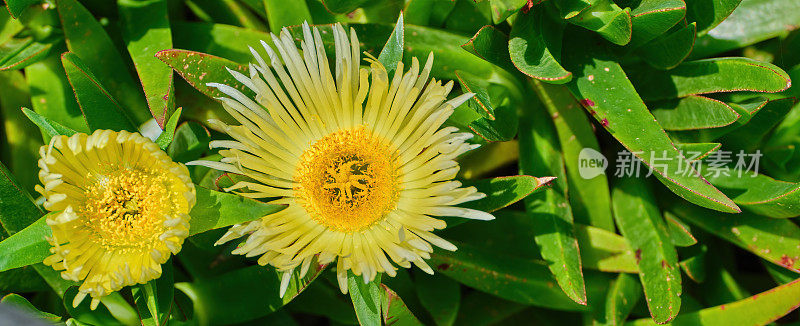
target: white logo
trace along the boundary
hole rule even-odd
[[[582,178],[587,179],[592,179],[599,175],[604,174],[609,162],[603,154],[591,148],[583,148],[579,154],[578,162],[579,164],[579,173]]]

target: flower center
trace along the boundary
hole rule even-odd
[[[394,208],[397,198],[398,189],[396,173],[397,167],[393,148],[383,139],[374,135],[363,126],[352,129],[337,131],[320,139],[301,155],[301,161],[298,167],[295,178],[299,186],[294,190],[298,199],[314,220],[333,229],[344,232],[350,232],[363,230],[380,219],[389,211]]]
[[[93,232],[101,245],[107,248],[133,248],[146,249],[165,231],[164,221],[170,218],[180,205],[169,186],[171,182],[168,175],[160,171],[151,171],[114,165],[108,167],[101,173],[93,173],[88,177],[96,181],[85,189],[86,202],[79,210],[79,214],[85,217],[86,226]]]

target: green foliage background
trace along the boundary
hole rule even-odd
[[[588,324],[763,325],[774,321],[798,323],[796,308],[800,303],[800,231],[795,218],[800,215],[800,108],[795,99],[800,91],[790,82],[800,76],[800,0],[282,0],[6,0],[0,15],[0,161],[0,291],[3,303],[15,305],[48,322],[82,325],[363,324],[491,325],[524,324]],[[52,137],[100,129],[165,131],[155,140],[176,162],[218,158],[207,142],[226,137],[206,124],[207,118],[230,120],[212,98],[221,95],[206,82],[237,84],[224,68],[245,72],[252,58],[248,46],[258,47],[285,26],[300,39],[299,24],[306,21],[326,31],[338,21],[355,29],[363,48],[389,66],[434,54],[433,78],[458,81],[454,95],[473,91],[475,98],[458,108],[447,124],[474,132],[481,148],[460,158],[460,180],[489,195],[470,207],[493,212],[498,219],[490,222],[447,219],[448,228],[439,233],[460,247],[456,252],[436,251],[429,262],[437,272],[433,277],[418,270],[403,270],[368,284],[351,275],[349,296],[340,295],[332,266],[315,266],[304,279],[295,275],[285,297],[278,297],[279,278],[273,269],[230,254],[232,246],[212,246],[227,227],[274,212],[281,208],[220,191],[239,177],[197,166],[190,169],[198,190],[198,205],[193,209],[191,235],[180,254],[166,264],[162,278],[107,296],[95,312],[86,303],[72,309],[76,287],[39,262],[50,253],[44,239],[49,233],[36,195],[38,149]],[[718,175],[708,170],[718,150],[762,153],[758,175]],[[634,178],[612,176],[621,150],[636,151],[653,176]],[[584,180],[580,175],[579,157],[587,147],[608,157],[607,174]],[[703,153],[697,159],[702,171],[679,175],[681,151]],[[332,33],[323,33],[326,46],[333,44]]]

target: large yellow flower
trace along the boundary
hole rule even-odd
[[[50,144],[40,148],[39,177],[43,186],[37,186],[37,190],[45,197],[44,208],[57,213],[47,217],[47,223],[54,233],[50,239],[52,255],[44,260],[45,264],[62,271],[62,278],[78,282],[83,281],[73,302],[75,307],[88,295],[92,296],[91,308],[96,308],[100,298],[125,286],[147,282],[161,276],[161,266],[171,255],[179,252],[189,229],[189,212],[195,202],[195,190],[185,166],[174,162],[150,140],[136,133],[99,130],[90,135],[79,133],[70,137],[62,136],[53,138]]]
[[[244,236],[248,238],[232,253],[258,257],[259,265],[271,264],[284,273],[280,293],[284,294],[292,273],[297,267],[304,275],[315,256],[322,265],[337,260],[337,275],[342,292],[347,293],[347,270],[361,276],[367,283],[379,273],[396,274],[395,264],[407,268],[413,263],[428,273],[434,272],[425,262],[433,250],[432,245],[455,251],[455,246],[431,232],[447,225],[435,216],[454,216],[485,220],[494,219],[489,213],[454,206],[485,197],[473,187],[462,188],[461,183],[452,180],[460,168],[454,158],[478,146],[464,142],[473,134],[457,132],[458,128],[441,126],[457,107],[473,95],[467,94],[446,101],[453,84],[428,79],[433,61],[431,54],[421,72],[419,62],[414,57],[410,70],[404,73],[401,62],[391,82],[384,66],[373,57],[366,58],[372,69],[360,68],[360,46],[354,31],[349,36],[338,23],[333,30],[335,45],[335,78],[331,71],[319,31],[304,24],[300,53],[286,28],[279,37],[273,36],[275,50],[262,41],[270,60],[269,66],[256,51],[251,49],[257,63],[250,65],[249,76],[230,70],[235,79],[257,94],[253,100],[228,85],[209,83],[231,98],[219,98],[225,108],[241,125],[229,125],[213,120],[209,122],[216,128],[224,131],[235,140],[212,141],[211,146],[220,149],[221,162],[200,161],[190,163],[244,175],[253,180],[239,182],[226,190],[253,198],[268,198],[274,203],[288,205],[286,209],[252,222],[233,226],[217,243],[222,243]]]

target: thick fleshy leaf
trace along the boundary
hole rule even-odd
[[[321,0],[326,9],[332,13],[340,14],[344,13],[348,13],[356,9],[362,5],[368,2],[368,0]]]
[[[718,25],[726,19],[734,10],[742,0],[694,0],[692,1],[687,1],[687,10],[686,17],[689,22],[697,22],[698,34],[704,34]]]
[[[687,325],[766,325],[795,310],[800,304],[800,279],[741,300],[681,315],[671,323],[676,326]],[[651,319],[640,319],[628,324],[633,326],[654,325]]]
[[[657,38],[646,44],[638,51],[639,56],[650,65],[658,69],[670,69],[678,65],[689,56],[694,46],[696,35],[696,25],[693,23],[685,27],[681,28]]]
[[[722,127],[732,124],[741,117],[731,106],[721,101],[702,96],[692,95],[682,98],[650,103],[650,110],[662,127],[666,130],[690,130]]]
[[[267,20],[269,24],[269,28],[273,33],[277,33],[284,27],[296,25],[299,25],[305,22],[312,23],[311,13],[305,1],[294,1],[272,0],[263,0],[263,6],[266,12]]]
[[[618,179],[612,193],[612,201],[615,218],[622,234],[628,241],[633,250],[639,267],[639,274],[644,290],[647,305],[655,322],[661,324],[665,323],[673,319],[679,313],[681,302],[681,277],[677,254],[670,240],[668,231],[652,194],[643,179],[628,177]]]
[[[509,141],[517,134],[518,120],[515,107],[508,103],[508,93],[505,88],[495,87],[488,81],[466,72],[456,71],[458,80],[465,92],[470,92],[475,94],[467,103],[458,107],[448,120],[448,122],[465,129],[467,128],[488,142]],[[499,88],[500,92],[491,92]]]
[[[643,99],[648,100],[668,99],[693,95],[722,92],[745,91],[773,93],[788,89],[791,84],[788,74],[773,64],[761,62],[746,58],[716,58],[685,62],[670,70],[665,72],[647,69],[638,69],[630,77]]]
[[[66,291],[63,300],[63,305],[69,315],[83,323],[90,325],[124,325],[128,326],[141,325],[135,311],[125,301],[119,293],[112,293],[102,299],[100,304],[95,310],[91,310],[90,305],[91,299],[83,300],[77,307],[73,307],[73,301],[78,292],[78,287],[72,287]],[[118,317],[111,313],[108,304],[118,312]],[[126,314],[129,310],[132,314]]]
[[[721,137],[731,133],[731,132],[740,128],[748,123],[754,115],[770,102],[764,98],[756,98],[747,102],[739,103],[726,103],[740,116],[735,122],[727,126],[709,129],[690,130],[682,131],[670,131],[669,136],[679,142],[709,142],[717,140]]]
[[[43,59],[48,56],[53,48],[63,47],[63,39],[54,37],[42,42],[37,42],[31,36],[23,39],[12,39],[0,45],[0,71],[7,70],[15,70],[24,68]]]
[[[166,150],[167,153],[174,161],[183,163],[198,159],[202,156],[203,153],[209,149],[210,135],[209,131],[200,124],[194,121],[189,121],[180,125],[176,130],[172,140]]]
[[[254,59],[248,47],[261,48],[260,41],[264,41],[268,44],[272,43],[270,34],[255,30],[222,24],[213,24],[197,22],[189,22],[173,21],[171,23],[174,45],[177,48],[195,51],[221,57],[242,64],[246,64]],[[233,39],[237,42],[227,41]]]
[[[128,50],[138,73],[148,106],[153,117],[161,128],[165,128],[166,119],[174,109],[174,102],[172,82],[173,76],[172,70],[157,59],[154,55],[160,50],[172,48],[172,38],[168,16],[168,7],[167,0],[149,0],[143,1],[123,0],[118,2],[123,34]]]
[[[401,12],[394,29],[390,35],[386,43],[382,49],[378,57],[378,61],[382,63],[386,69],[389,77],[391,79],[397,67],[398,62],[402,61],[403,56],[404,36],[404,29],[403,16]]]
[[[383,319],[383,323],[386,325],[395,325],[399,326],[414,325],[424,325],[416,318],[403,301],[395,292],[382,283],[380,286],[382,303],[381,303]],[[371,324],[362,323],[362,325],[369,325]],[[377,325],[381,324],[379,320]]]
[[[682,0],[643,0],[631,9],[632,33],[631,42],[627,45],[631,47],[636,47],[646,43],[667,31],[671,28],[685,16],[686,8],[686,3]],[[633,2],[632,5],[637,2]]]
[[[21,71],[5,71],[0,73],[0,121],[3,131],[0,131],[0,159],[7,163],[9,168],[16,176],[22,188],[27,191],[33,191],[35,185],[39,183],[37,174],[30,169],[36,166],[39,158],[39,149],[43,144],[41,139],[38,135],[39,129],[28,120],[20,108],[30,106],[30,91]]]
[[[607,179],[605,174],[582,173],[582,168],[579,164],[585,164],[593,153],[600,154],[600,147],[591,124],[580,106],[566,87],[551,85],[534,81],[532,85],[540,100],[544,104],[554,123],[564,157],[567,176],[569,199],[576,221],[612,231],[614,230],[614,224],[611,212],[609,188]]]
[[[561,0],[557,1],[553,1],[559,13],[562,18],[567,19],[574,17],[585,10],[593,5],[594,1],[592,0]]]
[[[352,302],[360,325],[373,325],[377,326],[381,325],[382,307],[383,298],[382,291],[382,285],[380,281],[380,275],[373,280],[367,283],[361,276],[355,276],[352,272],[348,272],[348,284],[350,297]]]
[[[754,151],[758,149],[762,139],[785,117],[796,103],[795,98],[784,98],[770,101],[751,117],[747,123],[739,128],[737,128],[735,133],[728,133],[721,141],[731,148],[743,150],[750,152]]]
[[[519,169],[521,173],[532,175],[549,175],[557,178],[552,187],[542,192],[529,196],[525,200],[526,212],[533,221],[535,228],[534,240],[540,249],[542,257],[546,260],[559,285],[570,298],[582,305],[586,304],[586,294],[577,240],[575,239],[572,210],[567,199],[567,182],[563,156],[556,147],[558,143],[556,131],[545,110],[536,106],[526,108],[520,119],[520,152]]]
[[[192,51],[175,49],[159,51],[155,56],[171,67],[192,86],[207,96],[214,98],[225,95],[222,92],[215,88],[205,85],[210,82],[225,84],[235,88],[249,96],[253,95],[252,91],[248,89],[242,84],[237,81],[226,69],[237,70],[242,73],[246,73],[246,68],[232,61],[211,55]]]
[[[776,180],[764,174],[757,174],[752,171],[744,171],[740,172],[735,170],[720,171],[724,173],[717,173],[706,166],[705,173],[708,180],[723,191],[730,194],[732,199],[741,207],[745,209],[761,215],[776,218],[787,218],[800,216],[800,184]]]
[[[26,266],[42,262],[46,257],[51,255],[50,250],[50,245],[45,238],[52,235],[50,227],[46,225],[46,217],[42,217],[32,224],[0,242],[0,251],[6,253],[15,253],[11,254],[0,255],[0,272],[12,269]]]
[[[251,221],[276,212],[282,210],[286,206],[280,205],[268,204],[234,194],[219,192],[196,186],[196,203],[189,214],[192,218],[189,233],[192,235],[211,230]]]
[[[61,321],[61,317],[50,313],[39,310],[24,297],[17,294],[12,293],[4,296],[0,302],[7,305],[13,306],[35,317],[39,320],[47,321],[49,323],[55,324]]]
[[[685,274],[696,283],[701,283],[705,281],[707,270],[706,256],[708,249],[706,245],[701,244],[701,245],[689,247],[680,253],[683,259],[679,263]]]
[[[213,325],[239,323],[256,319],[276,311],[291,301],[319,276],[326,266],[312,262],[309,270],[305,276],[301,278],[299,269],[293,272],[287,290],[282,299],[279,295],[281,276],[272,268],[267,268],[260,266],[252,266],[235,270],[218,276],[198,279],[193,282],[176,283],[174,287],[187,295],[194,302],[194,318],[202,325]]]
[[[34,91],[31,95],[31,102],[33,110],[44,117],[48,118],[76,131],[85,132],[89,131],[84,118],[62,66],[59,56],[53,55],[24,69],[29,88]]]
[[[594,269],[605,272],[626,273],[638,273],[639,270],[635,259],[634,252],[626,240],[621,236],[603,229],[580,224],[575,224],[575,233],[580,248],[583,267],[589,269]]]
[[[697,239],[693,236],[691,232],[690,227],[671,214],[666,214],[664,216],[668,230],[669,239],[671,240],[672,244],[678,247],[688,247],[693,245],[697,243]]]
[[[552,83],[565,83],[571,80],[572,73],[564,69],[559,62],[561,55],[561,39],[564,27],[563,23],[551,20],[545,11],[544,4],[527,13],[519,13],[511,31],[508,48],[512,62],[517,69],[530,77]]]
[[[675,145],[678,150],[682,152],[684,157],[685,157],[692,162],[703,159],[712,153],[716,151],[721,147],[721,143],[676,143]]]
[[[551,177],[541,177],[541,178],[525,175],[519,175],[517,176],[500,177],[473,181],[464,181],[464,186],[473,186],[477,188],[479,192],[486,194],[485,198],[475,201],[467,202],[462,206],[486,212],[493,212],[508,206],[536,192],[551,182],[555,178]]]
[[[71,52],[67,52],[62,55],[62,60],[66,73],[90,130],[105,129],[134,131],[138,130],[132,119],[126,113],[126,111],[115,98],[111,95],[81,58]]]
[[[461,301],[461,292],[459,284],[451,279],[440,275],[429,275],[425,273],[416,273],[414,281],[416,290],[421,304],[430,314],[438,326],[449,326],[454,325],[458,314]]]
[[[58,0],[56,4],[69,51],[81,58],[96,77],[97,83],[105,86],[110,97],[114,97],[121,105],[123,114],[130,117],[135,126],[142,124],[152,117],[149,111],[141,89],[129,72],[128,66],[102,26],[83,5],[76,0]]]
[[[8,11],[12,17],[16,19],[19,18],[22,13],[31,6],[40,2],[42,0],[8,0],[5,1]]]
[[[34,123],[39,126],[42,131],[45,141],[48,142],[52,137],[61,135],[70,136],[74,135],[77,132],[45,117],[42,116],[37,113],[26,108],[22,108],[23,113]]]
[[[797,23],[800,19],[800,3],[794,1],[772,0],[744,0],[724,21],[704,35],[698,38],[696,46],[691,56],[695,58],[701,58],[739,48],[782,35],[789,31],[797,28]],[[737,2],[741,0],[725,0],[719,2]],[[704,0],[699,2],[708,3],[712,0]]]
[[[607,40],[618,45],[625,45],[631,41],[632,35],[632,20],[629,8],[621,9],[617,4],[610,0],[595,0],[592,6],[569,19],[569,22],[595,32]]]
[[[776,219],[760,216],[746,211],[739,214],[727,214],[703,209],[698,207],[685,205],[670,205],[670,211],[680,218],[732,243],[773,263],[788,269],[799,272],[797,263],[800,258],[800,227],[786,219]]]
[[[632,153],[639,153],[637,157],[651,167],[659,180],[671,190],[685,199],[695,204],[723,211],[738,212],[739,208],[721,192],[712,186],[698,172],[682,173],[680,163],[682,158],[680,153],[649,111],[642,101],[619,64],[605,56],[593,54],[585,49],[585,39],[571,42],[569,67],[575,67],[576,79],[567,85],[591,115]],[[657,156],[661,159],[659,164],[654,164]],[[606,90],[614,88],[616,92],[610,93]]]
[[[164,325],[172,312],[174,289],[173,269],[172,260],[170,260],[161,266],[162,270],[161,276],[157,279],[148,282],[132,289],[132,295],[136,304],[141,322],[143,326],[157,326]]]
[[[466,285],[508,300],[526,304],[561,310],[579,311],[586,310],[585,306],[579,305],[565,295],[557,285],[545,262],[521,259],[492,252],[485,252],[466,244],[460,243],[455,243],[459,249],[454,252],[438,251],[433,254],[430,262],[438,272],[448,276]]]
[[[504,33],[493,26],[489,25],[483,27],[466,43],[460,47],[475,55],[510,72],[514,72],[518,70],[513,64],[510,57],[509,46],[509,37]]]
[[[171,143],[174,137],[179,119],[181,114],[182,109],[178,108],[172,115],[169,119],[164,127],[164,132],[154,141],[163,150],[167,149]]]
[[[607,325],[622,325],[635,306],[639,302],[642,293],[641,286],[634,276],[626,274],[620,274],[611,286],[606,298],[605,309],[605,321]]]

